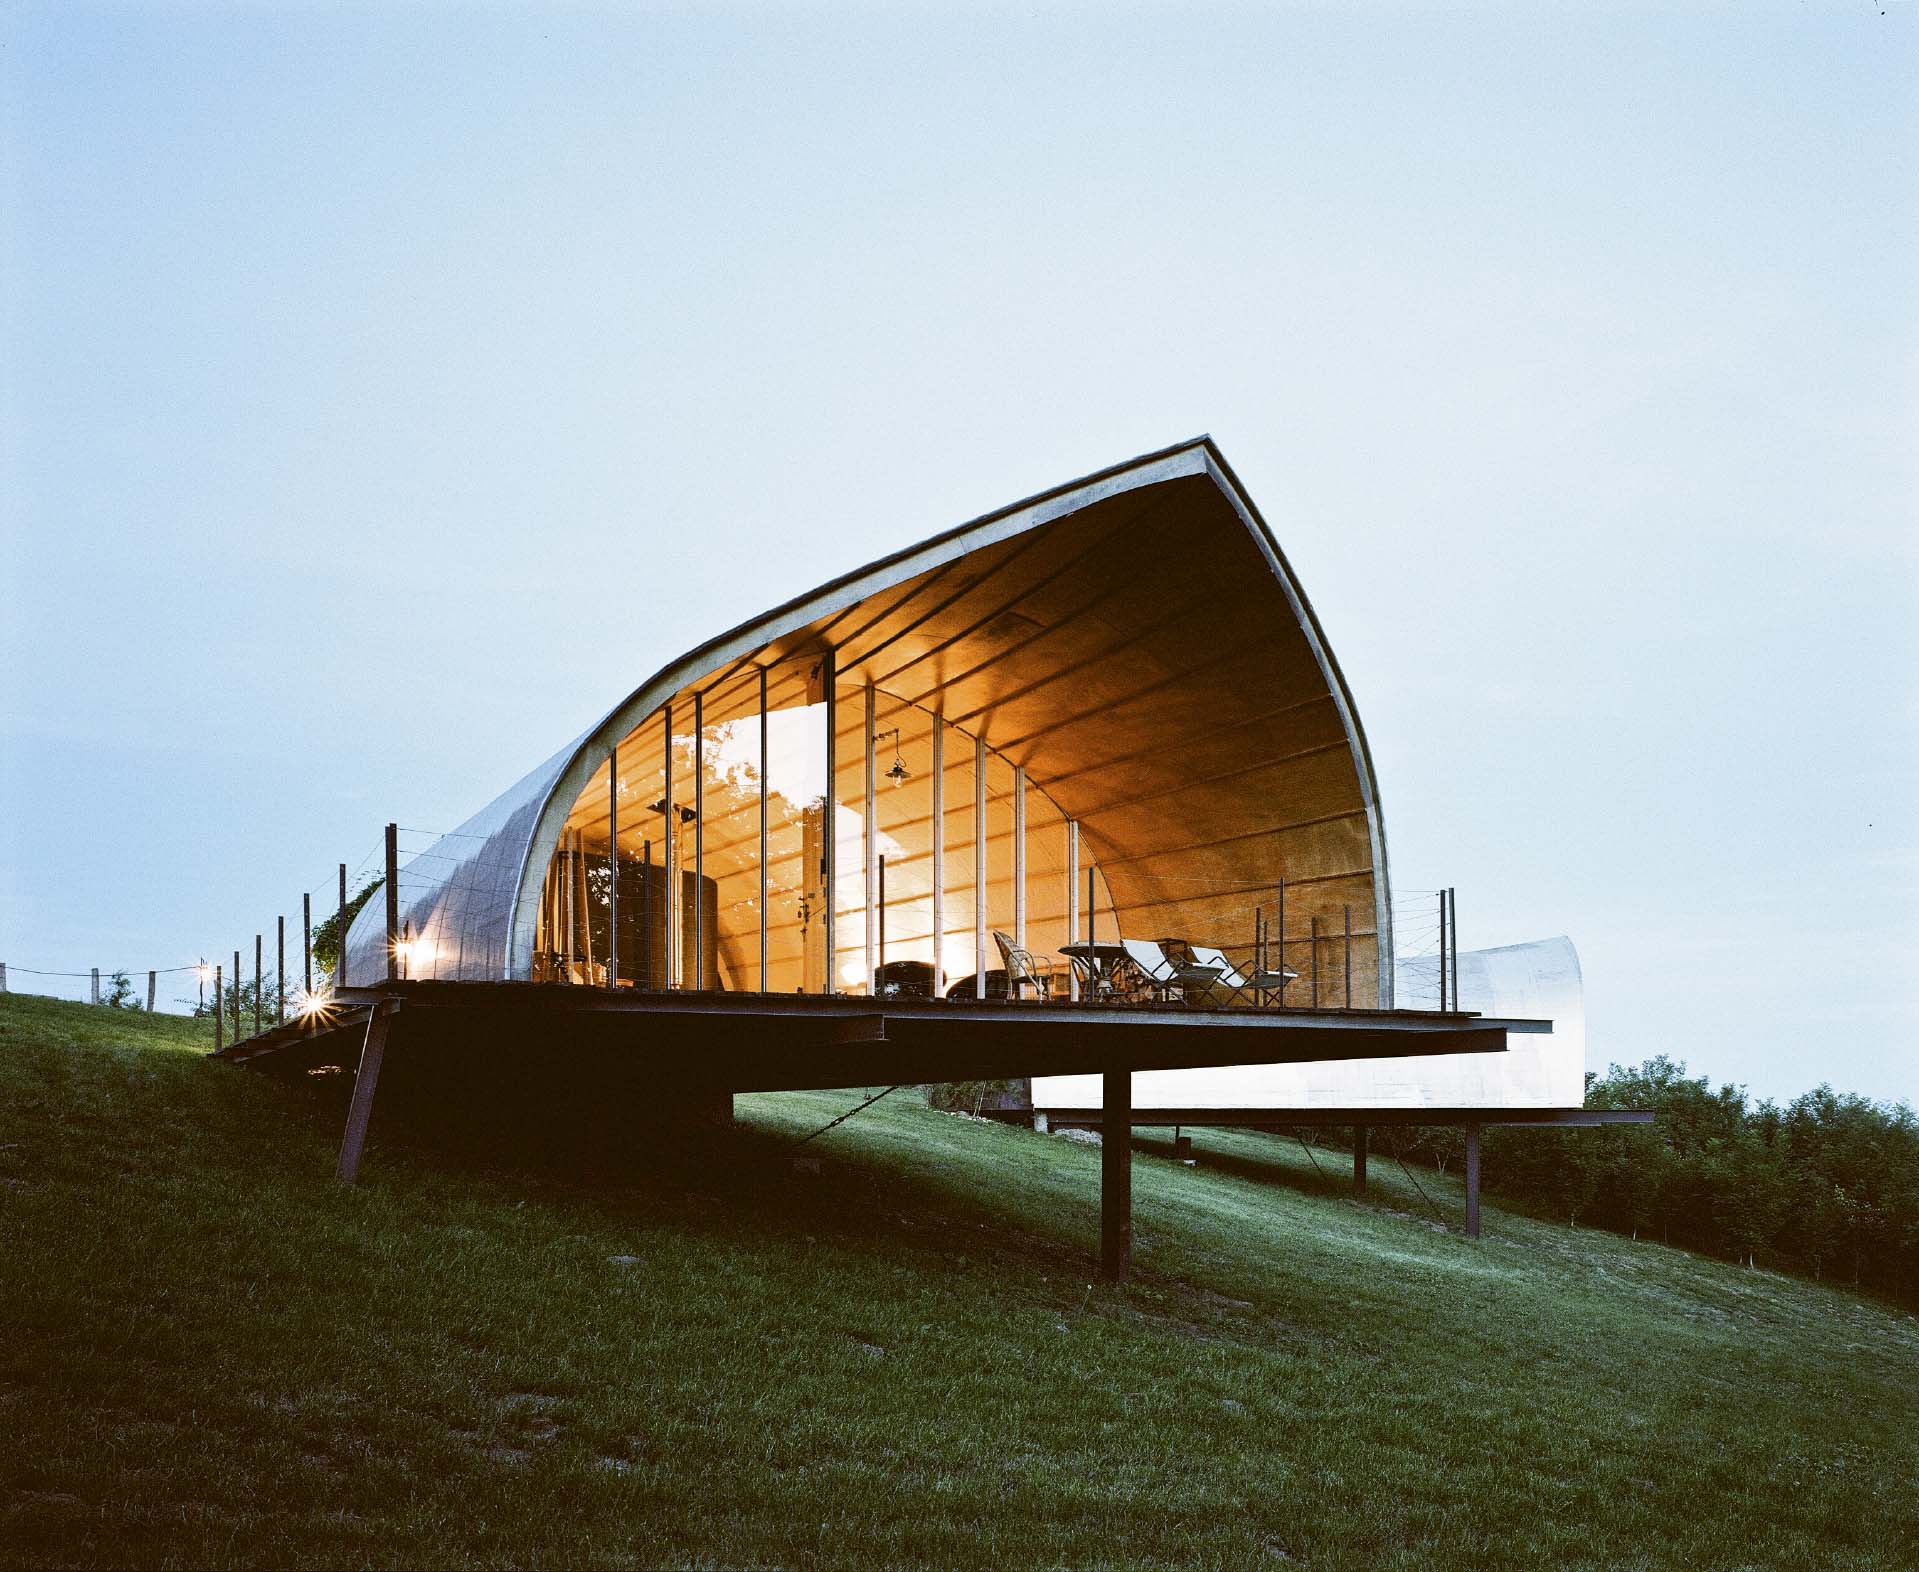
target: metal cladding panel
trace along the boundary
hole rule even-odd
[[[1331,1108],[1581,1107],[1584,1099],[1585,1039],[1582,980],[1576,951],[1569,938],[1561,937],[1458,955],[1461,1007],[1489,1017],[1551,1019],[1552,1034],[1509,1038],[1505,1053],[1241,1066],[1137,1073],[1133,1079],[1134,1108],[1296,1109]],[[1099,1076],[1034,1077],[1031,1096],[1036,1109],[1098,1107],[1103,1099]],[[1422,965],[1427,973],[1426,993],[1436,993],[1434,958],[1398,962],[1400,986],[1417,994]]]
[[[566,766],[585,737],[573,741],[467,821],[400,866],[400,924],[423,944],[408,974],[415,980],[496,981],[507,978],[508,942],[516,890],[541,810]],[[363,907],[351,926],[347,949],[347,982],[360,986],[386,978],[385,897],[378,894]]]

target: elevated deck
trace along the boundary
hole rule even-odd
[[[891,998],[596,989],[558,984],[419,982],[344,989],[326,1017],[269,1031],[225,1048],[222,1059],[294,1073],[328,1064],[354,1067],[372,1007],[390,1007],[389,1051],[512,1055],[543,1060],[557,1072],[582,1070],[611,1055],[629,1066],[643,1065],[667,1084],[689,1083],[732,1092],[791,1090],[885,1083],[916,1083],[1058,1074],[1504,1051],[1507,1033],[1549,1032],[1548,1021],[1486,1018],[1469,1012],[1194,1008],[1180,1006]]]

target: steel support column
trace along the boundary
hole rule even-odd
[[[340,1182],[349,1186],[355,1183],[370,1119],[390,1021],[399,1006],[393,1001],[382,1001],[370,1011],[362,1052],[356,1073],[348,1117],[338,1161],[337,1176]]]
[[[1353,1128],[1353,1169],[1352,1184],[1355,1197],[1363,1197],[1367,1190],[1367,1169],[1369,1138],[1369,1126],[1357,1123]]]

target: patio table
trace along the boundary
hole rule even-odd
[[[1090,940],[1073,942],[1061,946],[1061,953],[1072,959],[1084,985],[1092,989],[1095,998],[1111,997],[1115,991],[1119,969],[1131,957],[1122,943]]]

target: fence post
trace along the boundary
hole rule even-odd
[[[336,921],[336,957],[333,986],[336,993],[346,984],[347,966],[347,866],[342,862],[338,867],[338,905]]]
[[[285,1019],[285,917],[282,915],[277,918],[277,975],[276,1024],[284,1025]]]
[[[386,877],[385,884],[387,975],[388,982],[396,980],[398,975],[398,955],[397,946],[400,938],[399,895],[397,880],[397,824],[389,823],[385,830],[385,855]]]
[[[255,969],[255,978],[253,994],[253,1022],[255,1035],[259,1034],[263,1027],[262,996],[263,935],[256,934]]]
[[[217,963],[214,968],[215,994],[215,1009],[214,1013],[215,1039],[214,1054],[220,1053],[224,1046],[224,1023],[222,993],[222,969]]]
[[[7,986],[6,963],[0,961],[0,994],[8,991]]]
[[[310,998],[313,984],[312,973],[312,936],[311,893],[303,893],[303,998]]]
[[[146,1010],[150,1015],[155,1009],[157,985],[157,971],[150,969],[148,981]],[[0,969],[1,974],[4,969]]]
[[[91,969],[91,1003],[96,1006],[100,1004],[100,970],[97,966]]]
[[[237,1044],[241,1039],[241,1005],[243,989],[243,975],[241,963],[241,952],[237,950],[233,954],[233,969],[232,974],[234,981],[232,1000],[233,1015],[232,1024],[233,1041]]]

